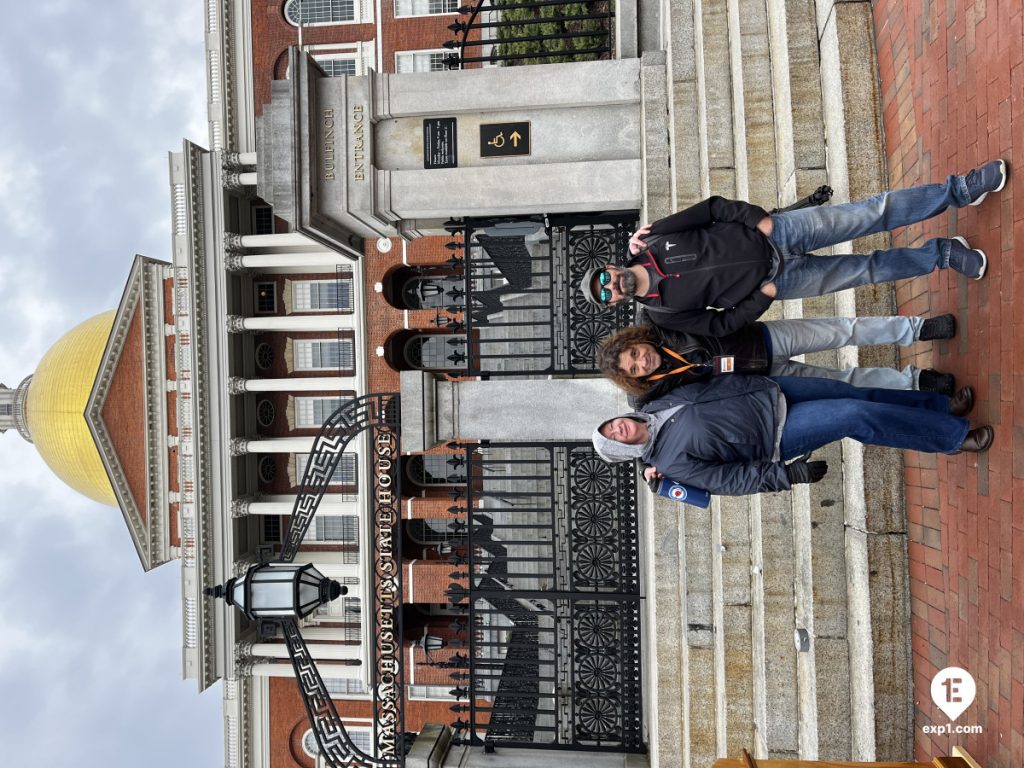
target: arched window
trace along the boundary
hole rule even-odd
[[[412,456],[403,460],[407,478],[414,484],[424,487],[440,485],[464,485],[467,480],[467,475],[464,456],[460,454],[422,454]]]
[[[300,22],[304,25],[323,24],[336,24],[355,21],[356,4],[354,0],[287,0],[284,9],[285,18],[291,23],[297,26]]]
[[[458,370],[467,368],[466,344],[467,340],[465,334],[434,334],[413,336],[405,345],[404,357],[409,368],[423,370]]]
[[[405,285],[403,291],[403,303],[410,309],[423,309],[443,307],[451,307],[455,309],[464,307],[466,290],[464,278],[456,276],[422,276],[408,281]]]

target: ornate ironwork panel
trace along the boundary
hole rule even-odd
[[[456,38],[443,44],[445,48],[454,52],[445,57],[445,64],[452,69],[485,64],[521,65],[593,60],[613,58],[613,21],[615,6],[611,0],[475,0],[459,8],[460,20],[448,26]]]
[[[455,332],[445,338],[445,363],[441,367],[472,375],[570,375],[592,373],[596,371],[595,354],[600,339],[633,322],[632,306],[626,305],[606,309],[593,306],[578,292],[582,276],[589,268],[627,260],[629,235],[638,225],[634,211],[609,214],[491,220],[471,219],[455,230],[464,240],[448,244],[453,250],[464,251],[449,262],[464,275],[464,287],[446,289],[444,308],[447,318],[438,310],[437,324]]]
[[[454,680],[469,679],[466,703],[453,708],[469,716],[454,723],[465,739],[515,746],[643,752],[640,624],[641,606],[635,476],[631,467],[604,464],[587,444],[539,444],[491,444],[467,447],[465,555],[452,557],[453,564],[466,567],[465,581],[449,586],[449,600],[468,614],[468,654],[454,665],[469,671],[454,673]]]
[[[323,680],[294,620],[288,619],[280,621],[310,725],[314,733],[324,759],[330,766],[377,766],[397,768],[403,764],[404,753],[376,757],[365,754],[352,743]]]
[[[289,522],[280,557],[282,561],[291,562],[297,554],[322,498],[331,483],[334,472],[348,443],[362,431],[371,427],[396,428],[399,423],[399,399],[397,394],[370,394],[350,401],[330,415],[324,422],[313,444]]]

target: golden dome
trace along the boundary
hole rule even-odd
[[[116,312],[111,310],[83,322],[64,335],[50,348],[37,367],[29,386],[25,408],[26,423],[39,454],[58,477],[78,492],[98,502],[117,507],[117,501],[84,415],[86,407],[113,324]]]

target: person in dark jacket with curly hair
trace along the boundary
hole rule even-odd
[[[657,398],[675,387],[722,374],[735,373],[826,378],[839,380],[856,386],[895,389],[918,389],[954,396],[955,376],[912,366],[900,371],[888,368],[855,368],[840,370],[806,364],[789,359],[797,355],[852,345],[891,344],[909,345],[917,341],[953,338],[956,330],[955,316],[948,314],[929,319],[901,316],[854,318],[818,318],[757,322],[721,338],[693,334],[647,325],[628,327],[603,340],[597,352],[598,369],[623,390],[644,402]]]

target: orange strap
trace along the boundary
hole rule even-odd
[[[659,374],[655,374],[648,376],[646,380],[650,382],[656,381],[669,376],[680,374],[701,364],[689,363],[684,357],[670,349],[665,347],[661,347],[662,352],[679,361],[683,365]]]

